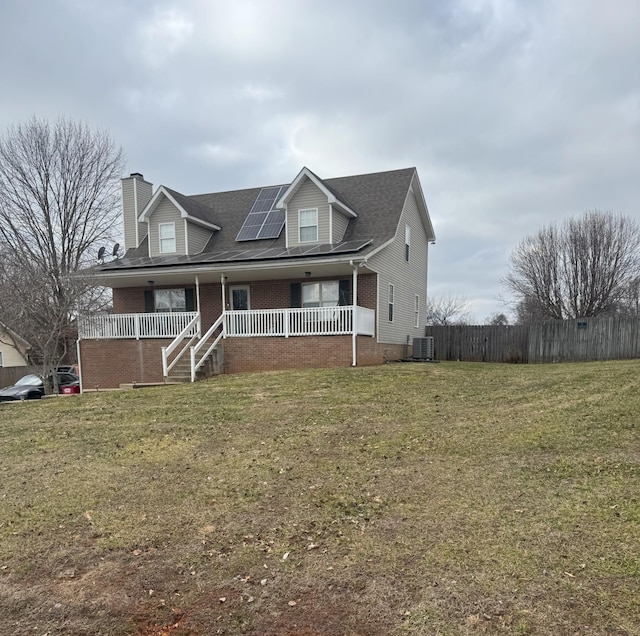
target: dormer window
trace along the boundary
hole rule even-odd
[[[302,209],[298,211],[299,223],[299,239],[300,243],[307,242],[318,242],[318,208],[312,209]]]
[[[159,223],[158,227],[159,231],[159,251],[161,254],[176,253],[176,230],[174,221],[169,223]]]

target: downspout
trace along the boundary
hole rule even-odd
[[[83,388],[82,367],[80,353],[80,336],[76,342],[77,357],[78,365],[78,375],[79,379],[80,393],[83,393]]]
[[[352,366],[357,366],[357,295],[358,289],[357,285],[358,281],[358,266],[352,259],[350,262],[353,272],[352,277],[352,350]]]

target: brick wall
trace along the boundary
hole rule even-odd
[[[146,382],[163,382],[162,368],[161,347],[170,344],[171,339],[154,339],[126,340],[80,340],[81,368],[83,387],[88,390],[98,388],[117,388],[121,383]]]
[[[342,336],[320,336],[245,338],[227,338],[224,342],[224,373],[234,373],[302,368],[323,368],[352,366],[352,338],[349,334]],[[357,336],[357,366],[375,365],[407,357],[407,347],[398,345],[377,343],[374,337]]]
[[[252,309],[264,309],[287,308],[291,306],[291,282],[308,282],[315,279],[300,278],[295,279],[256,281],[248,282],[250,289],[250,301]],[[144,291],[150,289],[164,289],[170,287],[165,286],[118,288],[113,290],[113,313],[141,313],[145,312],[144,299]],[[222,311],[222,295],[220,283],[200,284],[200,298],[203,328],[208,328],[220,315]],[[377,274],[361,274],[358,279],[358,305],[376,310]],[[229,298],[229,286],[234,284],[230,282],[227,287],[227,302]],[[332,280],[331,277],[323,280]]]
[[[229,338],[224,341],[224,351],[223,368],[225,373],[255,372],[285,369],[347,367],[352,364],[352,336],[311,336],[299,337]],[[171,343],[168,339],[150,339],[146,340],[81,340],[80,345],[83,387],[88,390],[114,388],[124,383],[162,382],[161,347]],[[379,343],[373,337],[357,336],[357,366],[377,365],[407,356],[407,346]]]
[[[377,274],[360,274],[358,277],[358,300],[357,305],[377,311]]]
[[[145,311],[144,300],[144,290],[149,288],[141,287],[134,287],[130,288],[117,288],[113,289],[113,313],[119,314],[130,313],[142,313]]]
[[[377,343],[374,337],[358,336],[357,343],[357,360],[358,366],[367,366],[376,365],[404,358],[411,354],[407,346],[394,344],[382,343]]]
[[[200,284],[200,301],[202,324],[203,331],[205,331],[218,319],[222,312],[222,292],[220,283],[213,283],[209,284]]]

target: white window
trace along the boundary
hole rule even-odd
[[[419,327],[419,296],[415,294],[414,309],[414,325],[416,328]]]
[[[159,231],[159,249],[160,253],[176,253],[176,233],[174,221],[169,223],[160,223],[158,227]]]
[[[405,225],[405,259],[408,263],[409,260],[410,250],[410,239],[411,229],[409,225]]]
[[[162,290],[155,290],[155,312],[165,312],[169,313],[174,312],[186,312],[186,298],[185,289],[164,289]]]
[[[315,209],[302,209],[298,211],[299,221],[299,242],[318,242],[318,211],[316,207]]]
[[[393,284],[389,284],[388,293],[388,321],[393,323],[394,313],[394,288]]]
[[[250,310],[250,287],[246,284],[241,286],[230,286],[230,292],[231,308],[233,311],[246,310]]]
[[[325,307],[338,306],[339,302],[339,281],[321,281],[323,282],[305,283],[302,284],[302,308],[317,307]]]

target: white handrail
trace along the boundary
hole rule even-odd
[[[195,382],[196,374],[198,370],[204,363],[208,357],[218,344],[225,334],[224,323],[224,313],[219,316],[219,317],[204,335],[198,343],[190,348],[191,368],[191,382]],[[207,350],[204,355],[202,355],[198,363],[195,362],[196,355],[211,336],[219,327],[223,327],[220,333]]]
[[[166,380],[169,372],[191,344],[200,334],[200,314],[196,313],[192,320],[189,323],[175,339],[166,347],[162,347],[162,356],[163,376]],[[168,357],[179,345],[182,340],[188,335],[192,328],[197,326],[196,332],[189,341],[175,357],[169,365],[168,361]]]

